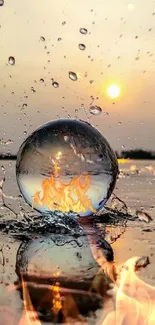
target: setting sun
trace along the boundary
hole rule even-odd
[[[119,97],[120,93],[120,86],[116,84],[111,84],[107,89],[107,93],[110,98],[115,98]]]

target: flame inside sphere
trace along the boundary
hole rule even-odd
[[[101,209],[110,196],[114,188],[116,182],[118,171],[118,166],[115,154],[109,145],[107,141],[98,130],[86,122],[78,120],[66,119],[58,119],[42,126],[29,136],[20,147],[17,157],[16,169],[17,181],[21,192],[27,202],[35,209],[42,213],[47,212],[52,212],[56,210],[63,212],[72,212],[77,213],[81,216],[90,216]]]

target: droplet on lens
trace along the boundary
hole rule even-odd
[[[15,63],[15,58],[12,56],[10,56],[8,60],[8,62],[10,65],[14,65]]]
[[[16,168],[17,182],[22,193],[26,201],[36,210],[42,212],[54,212],[55,210],[67,213],[71,211],[82,216],[87,216],[92,215],[101,209],[110,196],[114,188],[118,172],[118,166],[115,154],[109,145],[107,141],[98,130],[86,122],[72,119],[59,119],[42,126],[29,136],[21,146],[17,156]],[[99,155],[103,156],[102,160],[98,159]]]
[[[90,106],[89,111],[92,115],[97,115],[101,114],[102,110],[101,107],[100,107],[96,105],[94,106]]]
[[[85,28],[80,28],[80,30],[79,30],[81,34],[86,35],[88,32],[89,31]]]
[[[40,83],[44,83],[44,79],[42,78],[38,81],[40,81]]]
[[[69,78],[73,81],[77,81],[78,79],[78,78],[75,72],[69,71]]]

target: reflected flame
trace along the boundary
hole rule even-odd
[[[109,313],[101,324],[104,325],[151,325],[155,324],[155,288],[147,284],[138,278],[135,272],[135,268],[136,262],[138,258],[135,257],[128,260],[122,268],[120,274],[117,285],[118,285],[118,289],[116,295],[115,309]]]
[[[133,172],[135,172],[137,170],[137,166],[135,165],[131,165],[130,167],[130,171]]]
[[[80,175],[72,179],[68,184],[64,184],[60,181],[56,181],[55,176],[51,174],[50,178],[46,178],[42,183],[42,190],[43,194],[42,198],[38,190],[32,198],[32,206],[34,209],[34,205],[37,204],[42,207],[45,206],[49,208],[47,209],[54,210],[58,210],[62,212],[67,212],[72,211],[76,213],[81,213],[81,212],[85,213],[86,211],[90,210],[95,213],[96,211],[86,193],[89,188],[91,184],[91,179],[89,175]]]
[[[38,317],[37,313],[34,308],[31,301],[27,286],[27,284],[23,279],[22,273],[21,275],[22,282],[23,294],[24,308],[24,312],[22,317],[18,325],[41,325],[41,323]]]
[[[52,309],[55,314],[57,314],[62,307],[61,301],[60,288],[59,284],[57,281],[55,285],[50,287],[53,293],[53,305]]]

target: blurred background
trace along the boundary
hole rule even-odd
[[[129,0],[116,0],[105,1],[99,0],[81,1],[71,0],[48,1],[0,0],[0,110],[1,115],[0,122],[0,154],[7,153],[16,154],[20,145],[27,135],[43,123],[58,118],[67,117],[80,118],[89,121],[100,129],[115,150],[120,151],[138,148],[154,151],[154,141],[155,135],[154,122],[155,118],[154,107],[155,102],[154,93],[154,75],[155,65],[154,56],[155,44],[154,40],[155,34],[155,2],[152,0],[141,2],[141,0],[133,0],[130,4]],[[97,111],[92,110],[91,106],[97,106]]]

